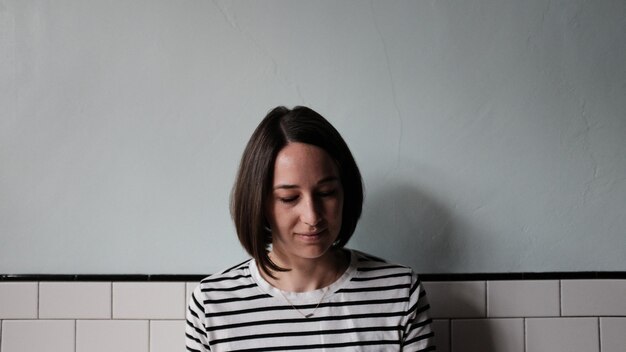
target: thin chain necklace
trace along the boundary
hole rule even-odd
[[[305,318],[309,318],[312,317],[325,297],[329,287],[324,287],[322,296],[320,299],[317,304],[311,312],[307,314],[304,313],[299,309],[284,295],[280,289],[277,290],[284,300],[295,310],[301,315]]]
[[[277,291],[288,304],[303,317],[308,319],[308,318],[312,317],[320,305],[324,298],[325,298],[330,286],[328,286],[323,289],[323,293],[320,299],[317,303],[316,305],[310,313],[306,314],[304,313],[299,309],[283,294],[281,290],[277,288]],[[341,276],[343,272],[340,270],[341,271],[336,272],[332,282],[333,283]]]

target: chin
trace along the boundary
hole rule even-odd
[[[319,247],[315,248],[306,248],[301,251],[299,251],[301,257],[309,259],[318,259],[332,252],[332,245],[328,245],[328,246]]]

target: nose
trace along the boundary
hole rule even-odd
[[[307,201],[303,202],[303,208],[301,214],[301,221],[307,225],[311,227],[316,227],[320,223],[322,218],[320,214],[320,206],[313,198],[309,198]]]

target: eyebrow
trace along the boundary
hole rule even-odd
[[[324,178],[323,178],[317,182],[317,185],[336,181],[340,180],[335,176],[329,176]],[[273,188],[274,190],[279,189],[292,189],[299,188],[299,186],[298,185],[288,184],[282,184],[278,185]]]

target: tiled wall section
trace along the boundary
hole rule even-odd
[[[449,352],[499,351],[514,352],[622,352],[626,351],[626,280],[524,280],[520,281],[462,281],[425,283],[432,308],[438,351]],[[174,282],[0,282],[0,352],[18,352],[43,350],[58,352],[101,352],[108,351],[159,352],[183,350],[184,315],[187,298],[196,283]]]

